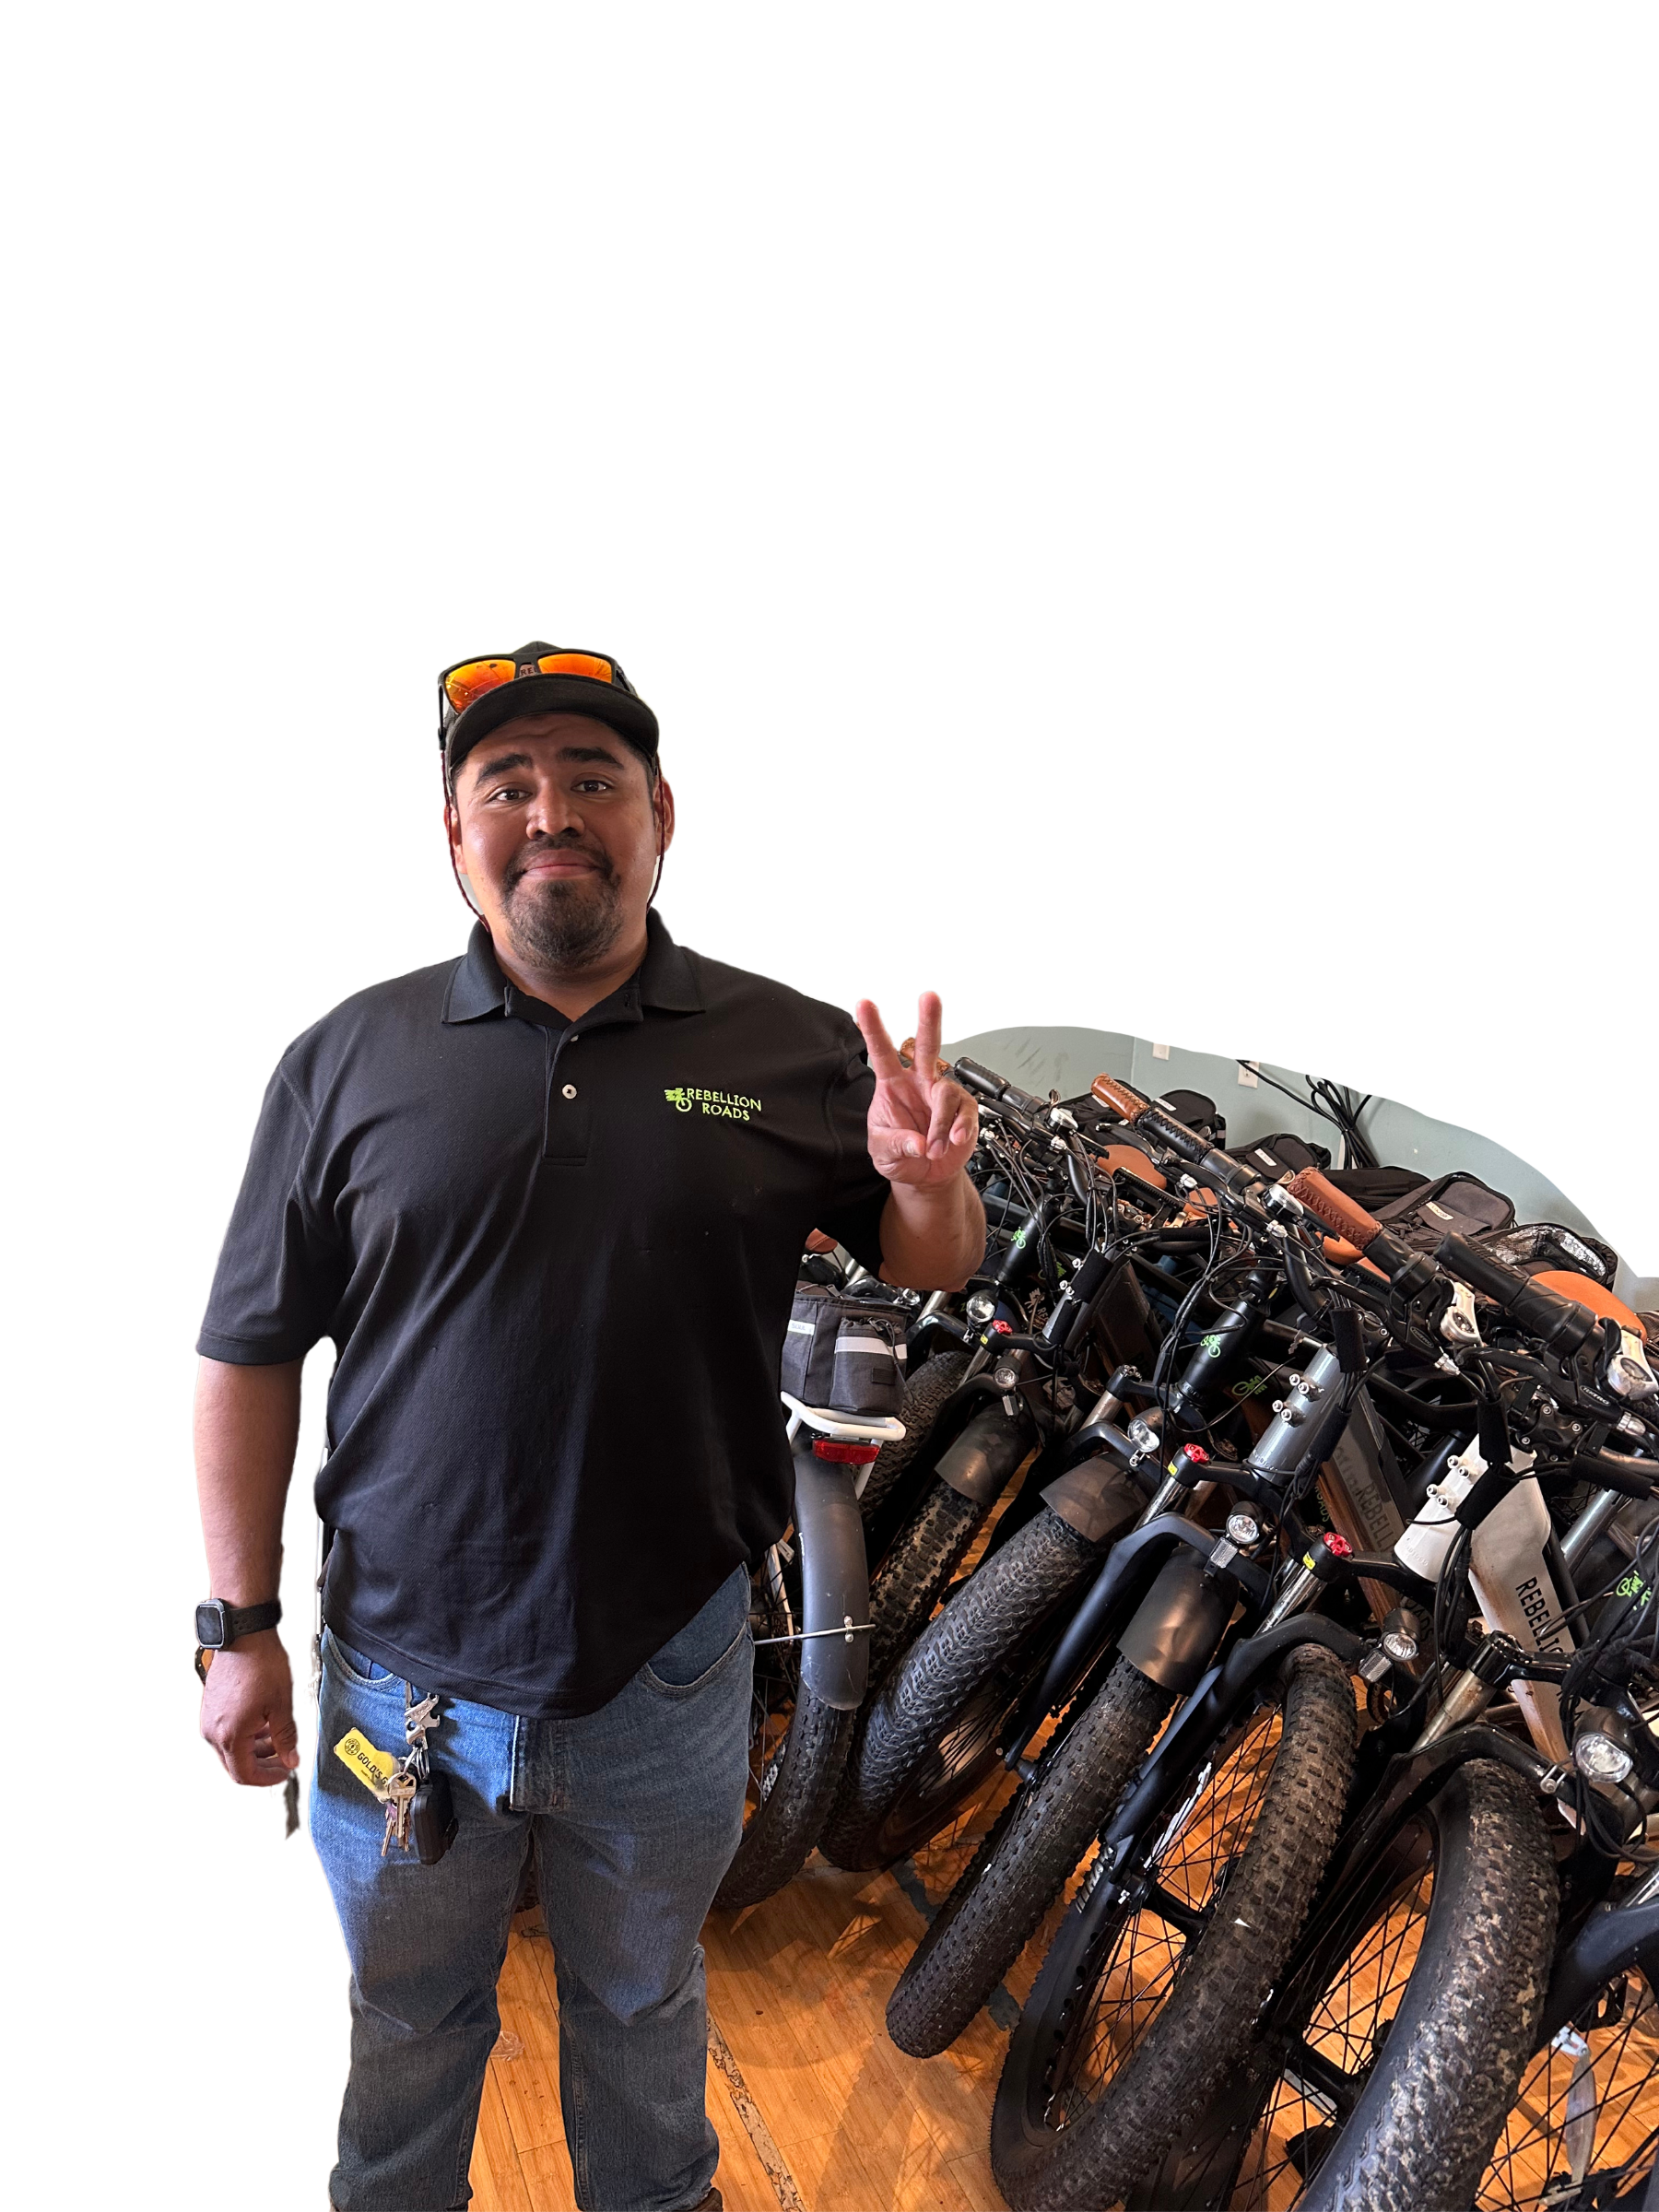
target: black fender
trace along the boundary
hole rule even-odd
[[[1120,1862],[1138,1834],[1159,1832],[1167,1810],[1219,1739],[1253,1699],[1261,1675],[1276,1670],[1290,1649],[1315,1641],[1330,1651],[1353,1673],[1370,1647],[1359,1634],[1320,1615],[1292,1616],[1271,1629],[1237,1641],[1222,1661],[1211,1666],[1167,1731],[1101,1834],[1101,1857]]]
[[[855,1488],[857,1467],[819,1460],[809,1450],[794,1453],[794,1524],[800,1548],[803,1597],[801,1677],[819,1700],[840,1711],[855,1711],[862,1702],[867,1684],[869,1658],[869,1582],[863,1525]]]
[[[934,1473],[943,1482],[974,1503],[987,1507],[994,1503],[1013,1473],[1026,1456],[1032,1440],[1032,1423],[1022,1401],[1017,1401],[1017,1410],[1011,1415],[999,1404],[974,1415],[935,1465]]]
[[[1041,1500],[1089,1543],[1103,1545],[1144,1512],[1144,1499],[1136,1484],[1104,1453],[1100,1453],[1059,1475],[1041,1490]]]
[[[1067,1703],[1124,1621],[1153,1582],[1171,1548],[1184,1547],[1207,1559],[1218,1542],[1217,1532],[1202,1527],[1178,1512],[1166,1512],[1120,1536],[1111,1548],[1104,1570],[1088,1589],[1065,1630],[1043,1676],[1027,1698],[1007,1741],[1006,1763],[1013,1768],[1047,1713]],[[1259,1602],[1269,1587],[1264,1569],[1237,1559],[1220,1578],[1224,1591],[1230,1583],[1235,1600],[1241,1588]]]
[[[1182,1546],[1170,1557],[1118,1640],[1118,1654],[1151,1680],[1182,1696],[1194,1688],[1211,1662],[1233,1611],[1238,1588],[1230,1576],[1210,1574],[1194,1551]]]
[[[1593,1912],[1572,1940],[1557,1954],[1538,2041],[1541,2049],[1614,1974],[1639,1964],[1652,1984],[1659,1974],[1659,1898],[1643,1902],[1607,1903]]]

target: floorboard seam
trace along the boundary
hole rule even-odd
[[[736,2061],[711,2012],[708,2017],[708,2046],[710,2056],[724,2079],[735,2109],[771,2182],[782,2212],[806,2212],[806,2208],[786,2160],[752,2095]]]

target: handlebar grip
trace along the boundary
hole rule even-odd
[[[1597,1331],[1597,1318],[1586,1308],[1537,1283],[1481,1251],[1465,1239],[1452,1233],[1442,1239],[1436,1250],[1436,1259],[1466,1284],[1498,1304],[1506,1312],[1564,1358],[1572,1356]]]
[[[1030,1094],[971,1059],[961,1057],[951,1067],[940,1063],[939,1072],[960,1080],[966,1088],[976,1090],[994,1103],[1006,1104],[1029,1116],[1043,1113],[1048,1110],[1049,1100]]]
[[[1126,1122],[1134,1124],[1147,1110],[1151,1102],[1129,1086],[1106,1074],[1096,1076],[1090,1087],[1091,1094],[1097,1101],[1113,1110]]]
[[[1375,1218],[1333,1184],[1316,1169],[1307,1168],[1294,1175],[1286,1187],[1289,1194],[1361,1253],[1382,1230]]]
[[[1147,1135],[1190,1164],[1195,1164],[1208,1158],[1212,1148],[1206,1140],[1155,1104],[1148,1104],[1136,1118],[1135,1126],[1140,1133]],[[1251,1181],[1260,1180],[1253,1175]]]

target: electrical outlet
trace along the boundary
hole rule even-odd
[[[1249,1088],[1258,1088],[1258,1064],[1240,1062],[1238,1071],[1238,1082],[1240,1086]]]
[[[1153,1042],[1152,1047],[1152,1055],[1155,1060],[1168,1061],[1171,1055],[1171,1046],[1167,1043]]]

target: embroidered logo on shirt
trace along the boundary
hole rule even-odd
[[[665,1090],[665,1097],[680,1113],[699,1110],[704,1114],[747,1122],[762,1111],[761,1102],[756,1098],[698,1088],[680,1087]]]

